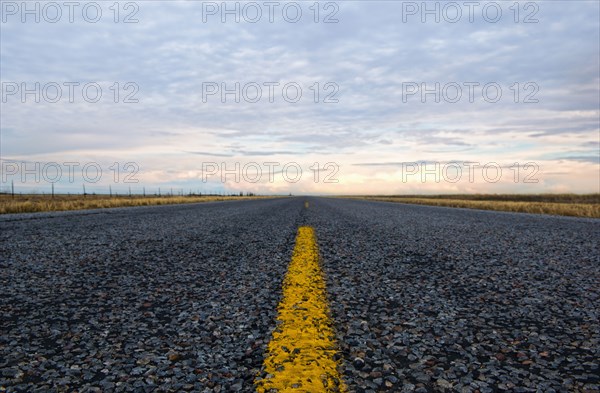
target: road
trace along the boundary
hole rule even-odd
[[[299,227],[314,228],[341,360],[340,371],[349,392],[498,391],[599,391],[600,220],[469,210],[325,198],[292,198],[8,216],[0,216],[0,392],[191,391],[207,392],[254,391],[278,313],[284,280]]]

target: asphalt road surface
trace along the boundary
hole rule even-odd
[[[295,198],[4,216],[0,217],[0,391],[15,392],[139,392],[188,391],[209,392],[254,391],[254,380],[260,373],[266,348],[274,326],[285,276],[299,226],[311,226],[316,234],[342,363],[341,372],[349,391],[567,392],[599,391],[600,220],[457,209],[350,200],[299,197]]]

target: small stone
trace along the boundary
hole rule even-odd
[[[441,378],[437,380],[436,383],[440,388],[447,389],[452,389],[453,385],[453,384],[448,381],[444,379]]]
[[[362,358],[356,357],[353,362],[353,366],[357,369],[361,369],[364,367],[365,363],[365,362]]]

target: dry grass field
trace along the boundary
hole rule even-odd
[[[511,194],[467,194],[465,195],[440,195],[426,196],[422,195],[390,196],[362,196],[356,198],[391,202],[451,207],[517,212],[540,214],[546,214],[583,217],[600,218],[600,194],[587,194],[583,195],[571,194],[533,194],[529,195]]]
[[[174,204],[208,202],[266,198],[258,196],[216,196],[212,195],[200,196],[196,195],[188,196],[144,196],[138,195],[126,196],[92,195],[56,195],[53,197],[50,195],[32,194],[15,195],[14,198],[7,194],[0,194],[0,214],[74,210],[103,208],[140,206]]]
[[[433,195],[355,196],[351,198],[413,204],[503,211],[583,217],[600,218],[600,194],[533,194],[529,195],[511,194],[467,194],[463,195]],[[200,196],[196,195],[186,196],[146,196],[136,195],[130,196],[122,195],[118,196],[98,195],[57,195],[27,194],[11,196],[7,194],[0,194],[0,214],[90,209],[101,208],[175,204],[238,200],[262,198],[271,198],[262,196],[222,196],[210,195]]]

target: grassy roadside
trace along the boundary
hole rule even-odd
[[[542,214],[546,214],[581,217],[600,218],[600,194],[588,194],[584,195],[568,194],[540,194],[534,195],[500,194],[491,195],[479,194],[472,195],[450,195],[416,196],[412,195],[404,196],[360,196],[351,198],[411,204],[490,210]]]
[[[0,195],[0,214],[76,210],[101,208],[141,206],[175,204],[242,200],[266,198],[272,197],[248,196],[146,196],[121,196],[93,195],[55,195],[53,199],[50,195],[30,195],[17,195],[13,198],[9,195]]]

